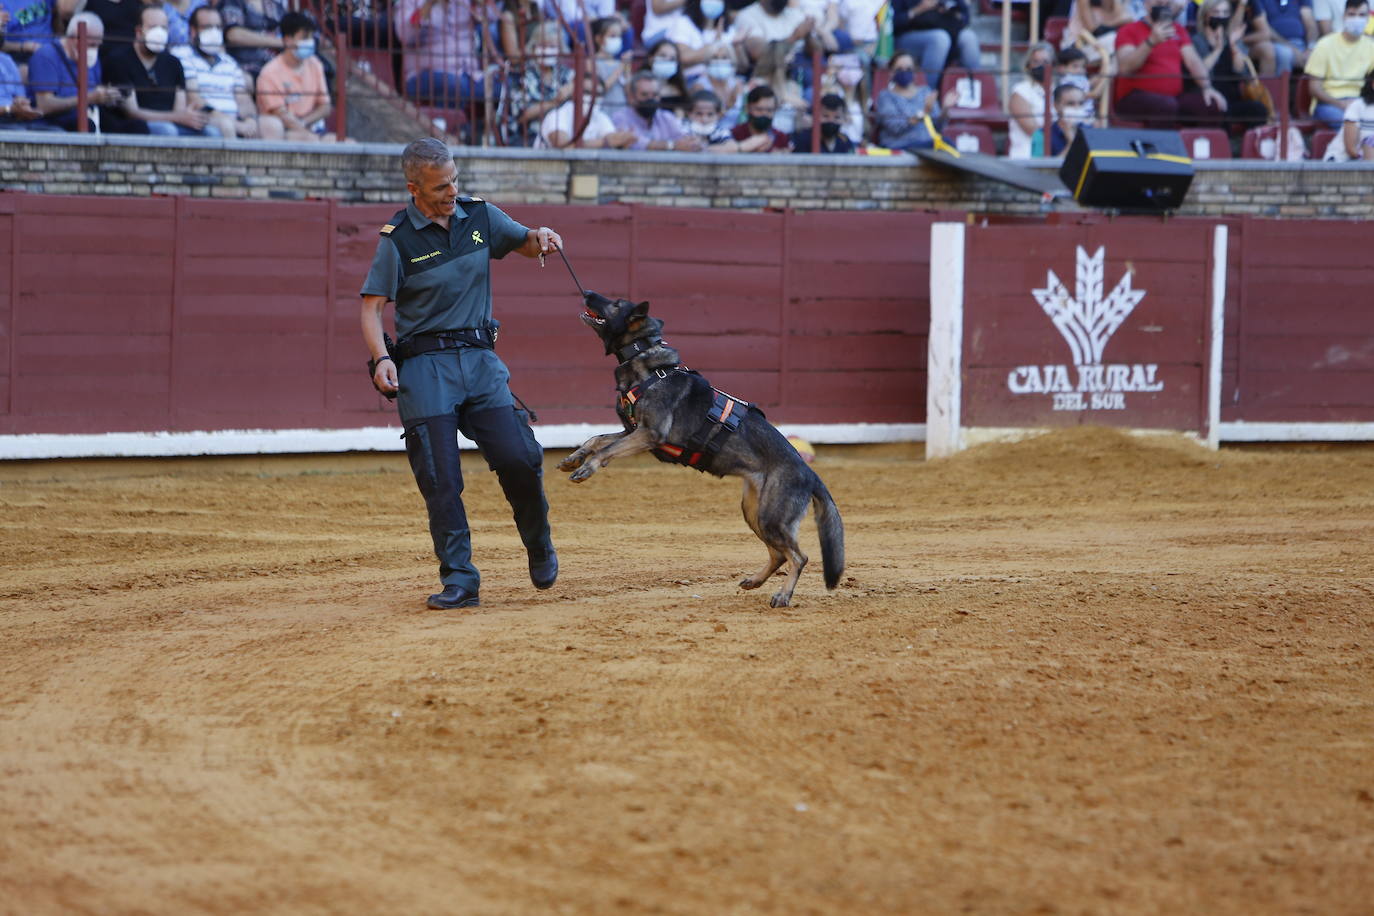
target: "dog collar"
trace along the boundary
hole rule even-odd
[[[621,365],[625,364],[640,355],[657,346],[663,342],[659,336],[646,339],[637,339],[622,347],[616,348],[614,352]]]

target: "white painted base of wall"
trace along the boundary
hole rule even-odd
[[[356,451],[371,452],[403,452],[400,427],[370,427],[344,430],[301,429],[295,430],[237,430],[186,432],[141,432],[82,435],[44,434],[0,436],[0,460],[130,457],[177,457],[215,455],[336,453]],[[784,435],[796,435],[815,444],[858,444],[925,441],[925,424],[858,424],[800,424],[779,426]],[[536,439],[547,449],[575,448],[593,435],[619,431],[619,427],[588,424],[534,425]],[[474,449],[475,444],[460,437],[461,448]]]

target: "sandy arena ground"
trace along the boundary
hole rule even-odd
[[[0,473],[0,912],[35,913],[1269,913],[1374,913],[1374,448],[1205,451],[1183,442],[1078,430],[927,465],[904,454],[822,451],[818,464],[847,520],[849,568],[840,590],[824,593],[818,567],[805,573],[792,609],[769,609],[766,588],[744,594],[733,584],[764,555],[738,515],[739,484],[649,462],[616,464],[579,487],[548,474],[563,574],[553,591],[535,592],[493,476],[470,458],[468,497],[484,584],[480,610],[423,611],[435,581],[420,499],[398,456],[362,458],[323,474],[265,460],[256,473],[212,463],[103,465],[57,481],[40,465]],[[803,542],[820,562],[810,521]]]

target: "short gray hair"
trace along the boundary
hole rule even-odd
[[[401,164],[403,173],[407,181],[416,182],[421,170],[433,167],[439,167],[453,162],[453,155],[445,143],[435,138],[428,137],[415,140],[407,145],[402,154]]]
[[[86,22],[88,35],[104,35],[104,23],[94,12],[84,11],[75,14],[69,22],[66,29],[65,36],[74,38],[78,36],[79,23]]]

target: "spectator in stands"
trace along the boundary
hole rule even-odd
[[[680,54],[678,46],[670,40],[665,39],[659,42],[649,50],[648,63],[650,70],[658,79],[662,88],[660,101],[662,106],[682,119],[690,105],[690,95],[680,65]]]
[[[143,6],[133,44],[111,50],[104,65],[106,79],[113,85],[132,88],[133,94],[128,107],[128,116],[146,123],[147,133],[163,136],[220,136],[219,129],[209,125],[207,114],[189,108],[182,64],[167,49],[169,32],[167,16],[161,5]]]
[[[18,66],[10,55],[0,52],[0,130],[51,130],[56,129],[42,121],[42,114],[31,104],[26,92],[25,83]],[[10,14],[8,9],[0,7],[0,33],[8,25]]]
[[[1339,31],[1344,15],[1344,0],[1313,0],[1312,10],[1319,37]]]
[[[26,68],[30,58],[40,45],[48,43],[54,33],[53,0],[3,0],[3,8],[8,15],[8,21],[4,31],[3,52],[11,57],[20,68]]]
[[[724,111],[735,111],[744,90],[745,82],[738,74],[733,50],[720,52],[707,61],[704,78],[697,85],[714,93],[720,101]]]
[[[839,0],[796,0],[803,12],[814,23],[811,38],[825,55],[841,50],[837,32],[840,28]]]
[[[840,0],[839,6],[840,26],[836,33],[841,51],[854,52],[865,65],[873,59],[878,39],[877,15],[888,0]]]
[[[1181,121],[1191,123],[1215,123],[1223,117],[1227,107],[1226,99],[1212,86],[1210,78],[1184,26],[1175,24],[1173,0],[1150,0],[1147,17],[1122,27],[1117,33],[1116,56],[1119,75],[1115,88],[1115,110],[1121,117],[1141,121],[1151,128],[1173,128]],[[1184,82],[1184,67],[1198,88],[1187,89]]]
[[[1068,83],[1061,83],[1054,89],[1053,100],[1055,119],[1051,127],[1049,150],[1049,155],[1053,157],[1061,156],[1072,143],[1076,135],[1078,128],[1089,122],[1089,117],[1086,105],[1086,95],[1079,86]]]
[[[1312,6],[1312,0],[1252,0],[1257,10],[1263,13],[1269,29],[1269,38],[1276,52],[1276,63],[1278,72],[1290,72],[1303,69],[1310,51],[1318,37]]]
[[[529,32],[535,24],[542,20],[542,13],[538,0],[501,0],[498,30],[501,55],[506,59],[514,70],[524,66],[524,44]]]
[[[280,30],[281,19],[288,9],[284,0],[220,0],[219,6],[225,26],[225,41],[228,52],[246,73],[256,79],[261,70],[283,46]]]
[[[658,80],[650,71],[640,71],[632,76],[627,94],[628,106],[612,115],[612,120],[617,129],[633,131],[637,139],[628,148],[640,150],[669,150],[695,152],[704,148],[701,141],[685,131],[678,117],[660,107],[660,88]]]
[[[504,127],[506,144],[511,145],[527,145],[534,140],[537,127],[546,115],[570,99],[573,92],[573,70],[563,62],[567,51],[565,32],[555,20],[545,20],[532,26],[525,44],[523,70],[512,75],[507,90],[506,117]]]
[[[977,34],[969,27],[970,13],[966,0],[891,0],[896,48],[911,54],[924,72],[928,86],[939,88],[942,72],[951,59],[960,67],[972,70],[980,66],[980,49]]]
[[[827,69],[822,79],[822,92],[838,94],[846,105],[846,115],[842,131],[854,145],[863,143],[866,135],[865,103],[861,101],[864,71],[859,55],[852,53],[830,55],[827,61]]]
[[[1268,123],[1270,110],[1262,103],[1245,98],[1242,91],[1242,82],[1250,75],[1245,53],[1239,42],[1244,25],[1233,22],[1231,0],[1205,0],[1201,10],[1200,27],[1193,37],[1193,45],[1214,86],[1226,99],[1224,122],[1246,129]]]
[[[665,40],[673,42],[677,46],[682,73],[689,88],[702,82],[705,77],[705,62],[713,58],[725,56],[737,64],[745,61],[744,51],[737,51],[736,36],[725,17],[725,0],[688,0],[683,15],[668,32]]]
[[[768,51],[770,45],[780,44],[788,59],[802,49],[803,42],[812,32],[815,24],[798,5],[790,4],[788,0],[758,0],[740,11],[735,18],[734,25],[736,37],[741,43],[750,61],[759,61]]]
[[[587,23],[597,19],[616,15],[616,0],[543,0],[543,11],[545,19],[566,27],[572,39],[581,44],[587,42]]]
[[[191,45],[174,51],[185,73],[189,107],[195,111],[205,111],[209,116],[209,123],[218,129],[224,138],[260,138],[270,140],[281,139],[284,135],[284,127],[279,119],[270,115],[259,115],[251,91],[251,81],[234,60],[224,52],[222,22],[220,11],[209,5],[196,8],[190,19]]]
[[[591,95],[595,68],[589,60],[581,101],[585,125],[579,139],[576,132],[577,126],[574,116],[576,97],[569,99],[557,108],[545,115],[540,124],[537,146],[559,149],[569,147],[578,138],[583,148],[625,148],[630,146],[638,139],[634,131],[618,129],[602,109],[600,97],[593,101]]]
[[[104,27],[104,39],[99,56],[103,66],[112,50],[130,45],[138,25],[142,5],[141,0],[82,0],[81,9],[99,17]]]
[[[126,106],[124,95],[115,87],[104,84],[98,55],[103,39],[103,23],[94,13],[82,12],[74,16],[68,24],[65,37],[42,44],[30,59],[28,81],[34,105],[48,123],[68,131],[77,130],[78,68],[77,58],[78,52],[77,35],[80,25],[84,23],[87,29],[86,60],[89,90],[87,100],[94,116],[91,129],[98,128],[102,110],[118,115]]]
[[[1088,123],[1099,122],[1099,102],[1104,100],[1108,81],[1100,75],[1089,76],[1087,55],[1078,47],[1067,47],[1058,52],[1056,70],[1058,83],[1076,86],[1084,92]]]
[[[645,7],[645,15],[643,27],[643,33],[640,37],[646,47],[651,46],[668,37],[677,21],[685,17],[687,0],[647,0]]]
[[[611,16],[598,19],[593,24],[593,40],[595,44],[596,73],[599,80],[600,105],[605,111],[614,112],[625,106],[625,83],[631,71],[632,53],[625,43],[625,28],[619,17]]]
[[[934,139],[929,126],[939,114],[938,92],[928,85],[917,85],[915,79],[915,58],[908,52],[900,51],[893,56],[890,64],[891,82],[879,95],[875,106],[879,130],[879,145],[886,148],[910,151],[933,148]]]
[[[1069,22],[1064,34],[1063,47],[1072,47],[1085,44],[1098,50],[1098,57],[1109,56],[1114,49],[1117,30],[1139,18],[1128,0],[1073,0],[1069,17]],[[1095,55],[1088,51],[1090,59]]]
[[[1327,161],[1365,161],[1374,160],[1374,73],[1366,75],[1359,96],[1344,108],[1342,130],[1329,144],[1323,158]]]
[[[1314,116],[1332,129],[1340,129],[1344,118],[1344,111],[1359,95],[1364,76],[1374,69],[1374,42],[1364,33],[1370,17],[1367,0],[1347,0],[1341,31],[1322,37],[1316,44],[1307,62],[1306,75],[1311,81]]]
[[[843,129],[847,114],[844,97],[832,93],[822,96],[820,103],[820,150],[815,150],[812,146],[812,130],[808,128],[796,131],[790,136],[790,143],[793,151],[804,153],[816,152],[828,154],[852,154],[855,150],[853,143],[845,136]]]
[[[327,120],[332,109],[324,68],[317,55],[316,23],[310,14],[292,11],[283,15],[280,26],[285,49],[262,68],[257,84],[257,100],[260,111],[280,119],[285,130],[285,139],[297,142],[334,142],[337,136],[328,130]]]
[[[754,135],[742,143],[733,138],[730,127],[723,117],[723,108],[721,99],[709,90],[699,90],[692,96],[692,105],[685,125],[689,132],[706,144],[709,152],[718,153],[751,152],[765,150],[771,146],[772,138],[767,134]]]
[[[175,48],[188,45],[190,41],[190,16],[201,6],[206,4],[209,0],[164,0],[162,7],[168,18],[168,48]]]
[[[773,126],[778,107],[776,93],[767,85],[759,85],[751,89],[745,97],[747,120],[733,128],[731,137],[741,145],[741,151],[784,153],[789,152],[791,145],[788,136]],[[764,144],[763,137],[770,139]],[[748,149],[743,148],[747,143]]]
[[[801,87],[790,75],[788,69],[789,49],[785,43],[771,43],[756,63],[750,87],[765,85],[773,91],[774,99],[773,127],[784,136],[800,126],[809,126],[809,108]]]
[[[475,52],[473,5],[467,0],[398,0],[394,7],[394,29],[403,46],[404,90],[406,97],[425,105],[466,108],[484,100],[486,89],[478,59]],[[499,97],[500,81],[493,81],[491,88],[493,102]]]
[[[1008,159],[1026,159],[1045,153],[1042,133],[1047,102],[1045,84],[1054,60],[1054,49],[1046,42],[1034,46],[1027,55],[1024,64],[1025,75],[1013,89],[1008,102]]]

